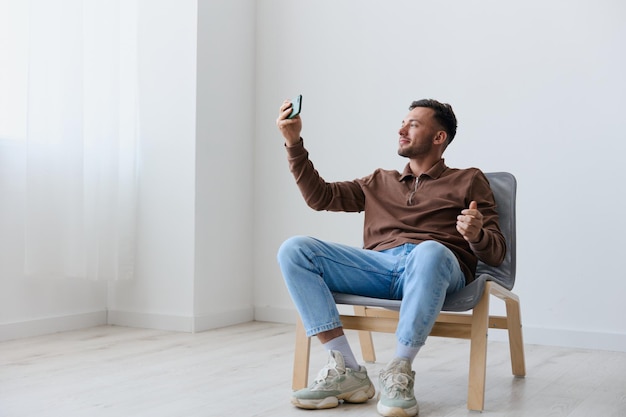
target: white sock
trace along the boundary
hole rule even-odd
[[[421,347],[412,347],[405,345],[401,343],[397,343],[395,356],[401,358],[408,359],[411,364],[414,360]]]
[[[323,344],[324,348],[328,351],[334,350],[339,351],[342,355],[344,359],[346,367],[350,368],[354,370],[359,370],[360,366],[357,361],[352,351],[347,339],[345,335],[342,335],[331,340]]]

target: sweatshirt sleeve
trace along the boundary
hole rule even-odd
[[[333,182],[329,183],[322,178],[310,160],[308,151],[304,147],[302,138],[298,143],[292,146],[285,146],[287,153],[289,168],[304,199],[308,206],[317,211],[325,210],[330,211],[359,212],[363,210],[365,201],[364,194],[358,182],[354,181]]]
[[[483,231],[481,239],[475,243],[470,243],[470,246],[475,255],[483,262],[491,266],[498,266],[503,262],[506,252],[506,242],[499,226],[499,220],[494,196],[487,179],[481,171],[478,170],[474,176],[469,198],[468,201],[474,200],[477,202],[479,210],[483,216]]]

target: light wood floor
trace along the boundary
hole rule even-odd
[[[0,417],[101,417],[171,417],[273,416],[278,417],[377,416],[375,399],[361,405],[342,405],[332,410],[309,411],[296,409],[289,403],[294,336],[294,325],[254,322],[196,334],[107,326],[0,343]],[[626,417],[626,353],[526,345],[527,377],[522,379],[511,377],[507,344],[500,342],[489,342],[485,416],[512,416]],[[413,365],[417,374],[415,389],[420,406],[420,416],[478,416],[482,414],[466,410],[468,341],[430,338]],[[372,380],[376,385],[378,371],[392,356],[394,344],[393,334],[374,334],[378,363],[367,365]],[[315,339],[311,361],[311,377],[326,363],[326,354]],[[357,352],[358,346],[356,334],[350,331],[348,336]]]

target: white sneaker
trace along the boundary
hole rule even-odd
[[[366,368],[362,366],[358,371],[346,367],[343,356],[337,351],[330,351],[328,363],[319,373],[314,382],[308,387],[294,392],[291,401],[296,407],[308,409],[321,409],[332,408],[338,406],[340,400],[352,403],[364,403],[375,395],[375,389],[367,374]]]
[[[377,410],[382,416],[389,417],[411,417],[417,415],[419,411],[419,407],[415,398],[414,391],[414,382],[415,372],[412,371],[410,362],[406,359],[402,358],[396,358],[389,363],[385,369],[380,371],[379,378],[379,400],[377,406]]]

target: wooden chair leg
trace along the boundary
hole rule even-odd
[[[506,305],[509,341],[512,371],[513,375],[521,377],[525,376],[526,372],[525,367],[525,361],[523,341],[520,304],[518,299],[509,298],[505,301]]]
[[[306,336],[306,332],[303,324],[300,318],[298,316],[296,324],[296,336],[293,371],[292,388],[295,391],[304,388],[308,385],[308,375],[309,369],[310,349],[311,339]]]
[[[490,282],[486,283],[484,292],[479,303],[474,307],[472,316],[471,333],[470,362],[468,390],[468,401],[467,406],[469,410],[482,411],[484,407],[486,368],[487,344],[489,316]]]
[[[525,364],[523,340],[522,334],[521,313],[520,305],[518,296],[506,289],[494,283],[490,283],[490,292],[505,302],[507,314],[507,327],[509,338],[509,343],[511,359],[512,373],[516,376],[525,377]]]
[[[374,363],[376,360],[376,358],[373,341],[371,331],[366,331],[360,330],[358,332],[359,340],[361,348],[362,356],[364,361],[370,363]],[[362,306],[354,306],[355,315],[360,316],[367,316],[366,307]]]

